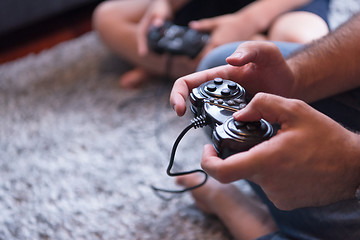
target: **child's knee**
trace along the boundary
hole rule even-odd
[[[276,41],[284,41],[293,42],[306,43],[324,36],[324,35],[328,34],[329,30],[327,23],[319,16],[309,12],[302,12],[291,12],[283,15],[278,18],[273,24],[269,30],[269,39]]]
[[[93,13],[92,20],[94,29],[100,31],[105,28],[112,28],[115,26],[121,26],[122,22],[126,22],[127,20],[124,16],[126,15],[121,13],[122,9],[126,9],[126,7],[121,7],[121,1],[106,1],[101,3],[96,7],[96,8]]]
[[[106,26],[110,16],[112,15],[112,11],[110,4],[107,2],[103,2],[98,5],[93,13],[92,21],[94,29],[97,30],[99,30],[103,28],[103,26]]]

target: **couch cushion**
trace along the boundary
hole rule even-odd
[[[1,34],[24,27],[31,24],[54,15],[62,13],[91,3],[100,2],[99,0],[60,0],[62,1],[46,0],[0,0],[0,34]]]

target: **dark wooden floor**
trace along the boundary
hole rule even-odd
[[[94,8],[97,6],[95,5],[85,7],[47,19],[9,33],[7,33],[3,36],[0,36],[1,41],[0,46],[0,64],[20,58],[32,53],[37,53],[41,51],[52,47],[60,43],[80,36],[83,34],[92,30],[91,18]]]

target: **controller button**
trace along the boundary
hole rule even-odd
[[[213,84],[209,84],[207,87],[207,90],[211,92],[212,92],[216,91],[217,87]]]
[[[221,99],[218,99],[217,102],[219,104],[223,104],[225,102]]]
[[[245,126],[245,123],[243,122],[238,121],[234,121],[234,124],[237,129],[239,129]]]
[[[215,102],[215,98],[211,98],[208,100],[212,103],[214,103]]]
[[[223,84],[223,79],[221,78],[216,78],[215,77],[214,82],[216,85],[220,85]]]
[[[227,104],[230,106],[234,106],[236,104],[233,100],[229,100],[228,102],[227,100]]]
[[[237,84],[235,82],[232,82],[228,84],[228,88],[232,90],[238,89],[236,88],[238,87]]]
[[[246,107],[246,103],[241,103],[239,106],[241,109]]]
[[[221,90],[221,94],[225,96],[229,96],[231,92],[231,90],[227,88],[225,88]]]

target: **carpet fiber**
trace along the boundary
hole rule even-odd
[[[172,145],[178,135],[189,123],[191,113],[179,119],[169,106],[168,99],[172,83],[154,81],[137,90],[126,90],[118,87],[117,80],[120,74],[129,68],[128,64],[112,55],[101,43],[94,32],[62,44],[36,55],[29,56],[0,66],[0,236],[0,240],[23,239],[153,239],[172,240],[231,239],[228,233],[218,219],[204,214],[195,207],[189,193],[183,194],[170,201],[165,201],[156,196],[149,186],[153,184],[158,187],[175,188],[174,179],[165,174]],[[189,132],[180,144],[176,157],[176,170],[190,170],[198,168],[203,144],[209,142],[201,128]]]

